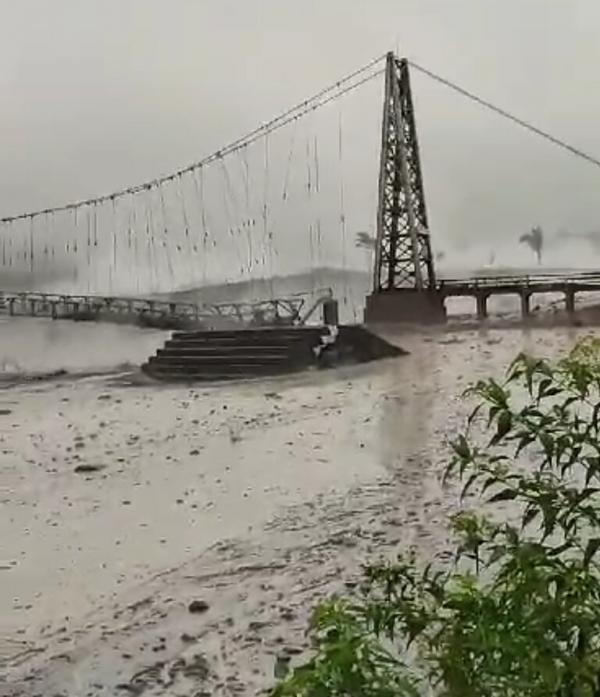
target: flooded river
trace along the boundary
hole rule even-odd
[[[198,684],[180,669],[162,674],[156,663],[180,667],[201,653],[210,666],[207,692],[226,696],[231,681],[241,684],[238,694],[253,694],[272,682],[274,661],[282,647],[303,650],[305,617],[314,600],[353,581],[361,561],[414,543],[427,554],[443,554],[446,544],[445,516],[456,504],[455,496],[441,489],[439,475],[447,456],[447,441],[463,424],[468,406],[459,394],[475,378],[500,372],[520,349],[555,356],[588,331],[575,328],[406,332],[388,337],[410,353],[377,363],[279,379],[190,387],[148,384],[125,366],[145,359],[164,340],[164,333],[106,325],[12,323],[8,339],[3,325],[3,356],[21,370],[48,372],[68,365],[75,373],[38,381],[13,381],[0,390],[0,694],[114,695],[117,684],[129,682],[139,670],[149,670],[140,695],[163,695],[170,679],[177,694],[194,695]],[[186,607],[198,598],[211,608],[201,617],[191,616]],[[183,633],[194,637],[189,644],[180,640]],[[21,349],[7,350],[11,340]]]

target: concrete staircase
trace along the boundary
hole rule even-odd
[[[318,363],[314,349],[321,344],[321,336],[328,334],[327,327],[282,327],[276,328],[210,331],[175,332],[162,348],[142,366],[142,370],[152,377],[165,380],[202,381],[226,380],[282,374],[301,370]]]

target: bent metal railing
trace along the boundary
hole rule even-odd
[[[140,298],[85,295],[73,295],[35,292],[0,292],[0,314],[13,316],[48,317],[55,319],[82,320],[128,318],[144,321],[177,320],[209,325],[217,320],[228,320],[240,323],[269,325],[294,324],[299,323],[301,311],[305,303],[305,297],[280,298],[254,302],[233,302],[205,304]]]
[[[302,326],[308,323],[308,322],[318,309],[322,307],[325,303],[333,298],[333,292],[331,288],[327,288],[325,289],[320,289],[319,293],[320,293],[313,303],[304,314],[299,319],[298,324]]]

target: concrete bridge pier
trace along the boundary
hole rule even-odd
[[[565,290],[565,304],[566,310],[569,315],[573,315],[575,312],[575,290],[572,288],[567,286]]]
[[[477,313],[477,317],[479,320],[483,320],[487,319],[488,315],[487,301],[489,297],[489,293],[484,291],[479,291],[476,295]]]
[[[520,295],[521,307],[522,318],[527,319],[530,315],[530,307],[531,291],[523,290]]]

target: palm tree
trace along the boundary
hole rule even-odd
[[[373,236],[366,232],[357,232],[356,235],[355,246],[358,248],[371,249],[375,248],[376,241]]]
[[[533,250],[537,257],[538,264],[541,264],[543,244],[543,230],[539,225],[533,227],[530,232],[524,234],[519,238],[519,242],[525,243]]]

